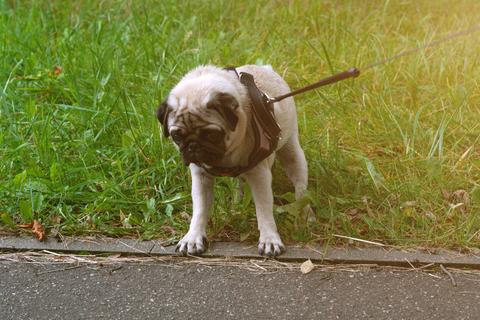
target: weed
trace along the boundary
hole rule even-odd
[[[359,2],[344,0],[273,2],[264,0],[252,2],[212,1],[108,1],[90,0],[81,2],[49,1],[0,1],[0,211],[3,228],[14,229],[13,225],[38,219],[49,230],[58,224],[62,234],[99,233],[118,236],[133,235],[148,239],[152,237],[179,238],[187,229],[191,207],[189,175],[173,145],[162,136],[154,111],[177,81],[189,70],[197,65],[211,63],[219,65],[270,64],[296,89],[354,66],[358,68],[478,24],[480,4],[474,0],[428,2],[375,0]],[[310,185],[307,194],[317,216],[317,222],[309,225],[299,219],[297,204],[291,198],[292,187],[279,165],[274,166],[275,216],[283,239],[297,241],[332,241],[331,234],[359,237],[401,245],[416,244],[469,247],[479,245],[479,211],[478,109],[480,97],[476,91],[479,79],[478,48],[479,34],[471,34],[460,39],[439,45],[368,70],[358,78],[337,83],[296,97],[301,141],[309,163]],[[210,237],[255,241],[258,236],[252,199],[247,188],[243,199],[239,198],[235,179],[217,179],[215,200],[207,232]],[[459,190],[466,191],[461,199],[454,195]]]

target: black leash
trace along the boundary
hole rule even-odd
[[[356,78],[360,75],[361,71],[369,69],[379,65],[413,53],[429,47],[434,46],[443,42],[451,40],[468,34],[476,31],[480,30],[480,25],[479,25],[441,39],[394,56],[359,69],[352,67],[346,71],[321,80],[313,84],[303,88],[296,90],[284,95],[277,97],[273,98],[267,97],[267,102],[270,103],[278,102],[286,98],[311,90],[340,81],[353,77]]]
[[[273,103],[278,102],[286,98],[349,78],[357,78],[362,71],[387,62],[418,51],[461,36],[480,30],[480,25],[420,47],[405,52],[359,69],[352,67],[346,71],[330,77],[321,80],[313,84],[278,97],[272,98],[258,89],[254,81],[253,76],[247,73],[241,73],[240,78],[234,67],[225,68],[225,70],[236,75],[236,76],[247,89],[250,98],[252,111],[252,128],[255,138],[255,144],[253,149],[249,156],[247,166],[224,167],[216,166],[210,167],[200,164],[208,173],[214,176],[235,177],[250,170],[276,150],[278,142],[281,138],[281,130],[274,117],[274,112]],[[268,141],[264,141],[265,137]]]

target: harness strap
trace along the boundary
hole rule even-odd
[[[267,97],[259,90],[255,84],[254,79],[252,75],[247,73],[241,73],[240,78],[240,82],[246,86],[252,103],[252,110],[265,132],[270,143],[271,149],[275,150],[277,145],[281,130],[279,126],[275,120],[273,113],[273,104],[269,104],[267,101]]]

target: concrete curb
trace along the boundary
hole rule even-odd
[[[438,265],[442,264],[446,267],[480,269],[480,251],[468,254],[462,254],[450,250],[440,249],[435,253],[415,250],[408,251],[395,249],[388,247],[350,247],[335,248],[331,246],[326,250],[325,246],[309,245],[304,246],[292,245],[287,245],[285,253],[275,259],[280,261],[291,262],[295,261],[302,262],[309,259],[317,263],[342,264],[373,264],[385,266],[398,266],[407,267],[433,264]],[[92,254],[119,252],[123,254],[151,256],[166,256],[177,255],[174,245],[164,246],[162,241],[142,241],[131,239],[93,238],[82,238],[70,239],[64,242],[59,241],[54,237],[46,237],[43,242],[39,242],[33,237],[20,237],[6,236],[0,238],[0,253],[15,250],[21,251],[42,250],[57,252],[69,252],[73,253],[88,252]],[[201,256],[205,258],[224,257],[251,259],[262,259],[266,257],[259,255],[255,244],[249,243],[225,242],[211,242],[207,252]]]

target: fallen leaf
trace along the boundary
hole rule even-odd
[[[39,241],[43,241],[43,240],[45,236],[45,231],[42,225],[35,219],[34,220],[32,230],[32,231],[36,236],[36,237]]]
[[[452,196],[453,198],[453,204],[449,204],[451,208],[455,208],[461,205],[461,208],[460,208],[463,213],[467,213],[469,210],[468,206],[471,204],[471,199],[469,193],[462,189],[458,189],[460,190],[455,191]]]
[[[240,242],[242,242],[246,240],[250,235],[250,232],[245,232],[247,233],[241,233],[240,236]]]
[[[50,231],[50,234],[53,236],[57,236],[59,232],[59,227],[60,227],[59,225],[55,225]]]
[[[364,196],[363,195],[362,200],[366,206],[367,212],[369,216],[373,219],[375,219],[375,216],[372,210],[369,205],[368,200],[366,196]]]
[[[17,227],[27,229],[31,229],[33,226],[33,222],[31,223],[24,224],[18,225],[17,226]]]
[[[302,274],[306,274],[310,272],[314,269],[314,264],[312,263],[310,259],[309,259],[302,264],[300,269],[301,269]]]
[[[468,193],[464,190],[461,189],[456,191],[453,194],[454,197],[458,199],[458,200],[466,205],[470,205],[471,203],[470,197]]]
[[[350,215],[350,220],[352,224],[356,224],[360,222],[362,218],[363,214],[362,214],[358,211],[362,209],[360,208],[356,208],[352,209],[348,209],[350,210],[347,213],[349,217]]]
[[[360,86],[364,91],[369,92],[369,91],[365,85],[361,83],[360,82]]]
[[[390,200],[392,204],[396,204],[401,197],[402,196],[401,194],[397,195],[392,194],[389,199],[390,199]]]
[[[61,74],[63,73],[63,67],[59,66],[54,66],[54,76],[56,77]]]
[[[95,227],[95,226],[90,216],[87,216],[86,221],[90,228],[94,229]]]
[[[181,211],[180,214],[182,218],[183,219],[187,222],[189,223],[191,222],[191,218],[189,214],[184,211]]]
[[[17,225],[17,227],[25,229],[32,231],[32,233],[34,233],[36,237],[39,241],[43,241],[45,236],[45,231],[42,225],[41,225],[35,218],[33,223],[32,223]]]
[[[425,216],[426,216],[435,221],[437,220],[436,217],[431,211],[427,210],[428,211],[425,211],[421,214]]]
[[[358,208],[353,208],[355,209],[349,209],[348,214],[353,217],[357,215],[358,211]]]
[[[442,192],[444,196],[448,199],[452,197],[452,195],[444,188],[442,188]]]

